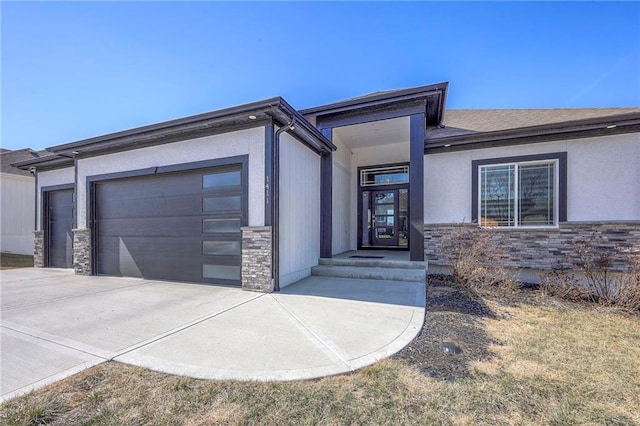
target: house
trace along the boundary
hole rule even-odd
[[[0,233],[0,251],[8,253],[32,255],[34,250],[33,233],[35,217],[35,187],[34,176],[28,171],[12,166],[13,163],[40,157],[43,153],[34,151],[30,149],[10,150],[3,148],[0,154],[0,204],[1,208]]]
[[[446,265],[439,242],[462,221],[495,228],[510,254],[508,266],[535,271],[550,269],[563,254],[563,249],[571,240],[595,231],[612,244],[640,247],[640,108],[521,110],[445,110],[448,82],[421,87],[383,92],[298,111],[280,97],[47,148],[55,155],[17,163],[21,169],[35,168],[37,184],[36,266],[73,267],[78,274],[103,274],[234,285],[257,291],[273,291],[304,278],[319,261],[350,250],[404,250],[411,261],[428,260],[431,268]]]

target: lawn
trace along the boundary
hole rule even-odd
[[[106,363],[2,405],[1,423],[11,425],[34,424],[90,425],[151,424],[155,425],[236,424],[556,424],[640,424],[640,317],[622,311],[560,301],[532,290],[496,291],[474,297],[464,289],[439,277],[430,277],[426,321],[420,336],[405,349],[393,357],[351,374],[308,381],[268,383],[199,380],[168,375],[114,362]],[[441,342],[452,342],[463,352],[449,355],[440,348]]]
[[[33,267],[33,256],[29,255],[25,255],[9,253],[2,252],[0,255],[0,269],[9,269],[29,267]]]

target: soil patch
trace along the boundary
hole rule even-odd
[[[482,318],[496,318],[496,314],[480,298],[475,296],[467,289],[455,283],[448,276],[430,275],[428,279],[427,296],[424,325],[420,334],[406,347],[393,357],[411,365],[430,377],[451,381],[456,379],[471,376],[469,366],[472,361],[488,359],[491,355],[488,346],[500,343],[488,336],[482,323]]]

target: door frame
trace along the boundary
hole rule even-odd
[[[387,250],[410,251],[410,233],[407,234],[407,246],[362,246],[363,227],[362,195],[365,190],[371,192],[375,191],[396,190],[405,189],[409,190],[411,184],[410,179],[411,173],[409,168],[409,182],[405,183],[385,185],[379,185],[361,186],[361,170],[374,169],[383,167],[410,166],[410,162],[401,162],[397,163],[375,164],[373,165],[361,166],[357,168],[358,195],[357,202],[357,250]],[[408,195],[407,202],[407,217],[410,217],[410,213],[411,207],[410,198]],[[399,207],[399,199],[395,202],[397,210]]]
[[[49,212],[50,202],[49,197],[51,192],[66,190],[72,190],[72,205],[71,214],[72,222],[75,215],[76,204],[75,206],[76,193],[74,183],[64,184],[48,186],[44,186],[40,188],[41,212],[42,221],[40,225],[43,232],[44,243],[43,246],[43,263],[45,267],[50,267],[50,255],[51,231],[49,225]],[[72,259],[73,257],[73,238],[72,240]],[[68,268],[73,268],[73,260],[72,265]]]

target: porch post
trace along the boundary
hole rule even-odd
[[[325,258],[332,258],[332,165],[332,152],[321,155],[320,186],[320,257]],[[332,140],[332,128],[321,129],[322,134],[330,141]]]
[[[410,261],[424,261],[424,149],[425,127],[425,117],[423,113],[421,114],[410,115],[410,153],[409,202],[410,208],[409,216],[410,226],[409,237]]]

